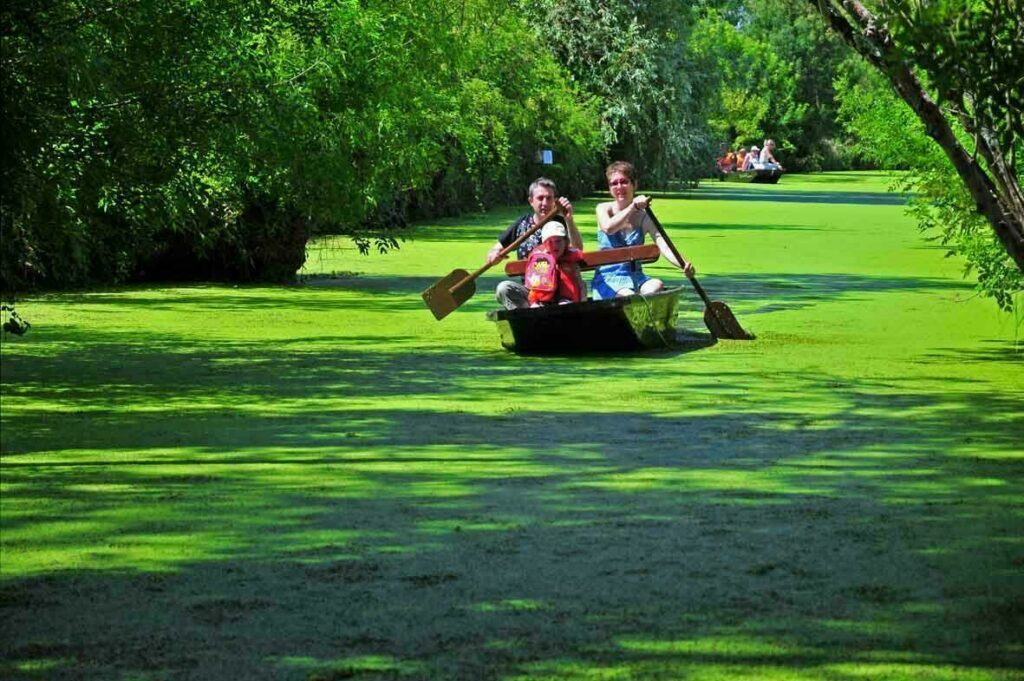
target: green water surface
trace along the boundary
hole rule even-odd
[[[940,247],[923,239],[880,173],[785,176],[776,187],[707,182],[696,190],[658,194],[653,207],[713,298],[725,301],[756,340],[684,344],[670,351],[619,356],[519,357],[504,351],[487,320],[499,268],[480,278],[477,295],[440,323],[426,310],[419,292],[454,268],[475,269],[500,231],[526,207],[416,225],[397,252],[360,256],[345,239],[312,243],[300,286],[152,286],[36,296],[17,304],[32,331],[3,339],[0,510],[0,676],[35,679],[1021,679],[1024,653],[1024,371],[1019,322],[978,297]],[[696,294],[681,300],[680,331],[708,342]],[[574,200],[585,241],[594,248],[596,196]],[[662,261],[646,269],[676,285],[680,274]]]

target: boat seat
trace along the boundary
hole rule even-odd
[[[656,261],[660,255],[660,250],[656,244],[644,244],[646,245],[583,252],[583,261],[579,263],[581,270],[591,270],[604,265],[625,262],[631,262],[648,263]],[[527,260],[515,260],[505,263],[505,273],[509,276],[523,276],[526,269]]]

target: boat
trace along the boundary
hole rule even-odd
[[[519,354],[569,354],[585,352],[618,352],[671,346],[675,342],[680,286],[654,294],[622,297],[605,300],[590,300],[578,303],[506,310],[502,309],[488,312],[486,318],[497,325],[503,347]],[[583,253],[582,270],[589,270],[601,265],[619,262],[654,262],[660,255],[657,245],[639,246]],[[507,262],[505,271],[508,276],[519,276],[525,272],[525,260]]]
[[[503,348],[520,354],[570,354],[586,352],[614,352],[671,347],[676,339],[676,324],[681,286],[648,295],[636,295],[603,300],[589,300],[581,303],[492,311],[487,313],[487,319],[497,324]]]
[[[777,167],[763,168],[744,171],[735,171],[719,174],[719,180],[730,182],[751,183],[777,184],[783,173],[781,169]]]

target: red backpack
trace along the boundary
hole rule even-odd
[[[551,254],[536,248],[531,254],[527,262],[524,278],[525,286],[532,291],[540,293],[537,297],[543,300],[552,300],[559,285],[559,273],[557,260]]]

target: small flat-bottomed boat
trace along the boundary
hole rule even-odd
[[[679,287],[649,295],[636,295],[606,300],[590,300],[578,303],[488,312],[487,318],[496,323],[504,348],[521,354],[569,354],[583,352],[617,352],[670,346],[675,342]],[[656,261],[660,254],[657,245],[649,245],[585,252],[580,269],[587,270],[603,265],[619,262],[649,263]],[[507,262],[505,271],[508,276],[521,276],[525,270],[525,260]]]
[[[772,168],[767,168],[755,169],[744,171],[734,171],[719,175],[719,179],[729,182],[752,183],[777,184],[782,175],[782,170],[777,167]]]
[[[496,323],[504,348],[521,354],[568,354],[584,352],[619,352],[672,346],[675,341],[679,288],[674,288],[650,295],[638,295],[570,304],[488,312],[487,318]]]

